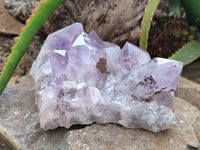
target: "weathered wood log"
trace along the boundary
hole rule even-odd
[[[147,0],[86,0],[68,0],[59,7],[52,15],[49,19],[44,25],[42,30],[44,34],[48,34],[56,30],[66,26],[75,22],[81,22],[84,26],[86,32],[89,32],[91,30],[95,30],[100,36],[104,40],[113,42],[121,45],[128,40],[129,42],[136,43],[138,42],[140,30],[140,26],[142,18],[145,8],[147,4]],[[18,20],[24,23],[31,14],[36,6],[36,5],[39,0],[3,0],[3,3],[8,12]]]

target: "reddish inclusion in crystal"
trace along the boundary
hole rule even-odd
[[[147,52],[128,42],[127,41],[122,49],[118,46],[112,43],[102,41],[95,31],[92,31],[88,34],[84,33],[82,25],[78,22],[49,35],[46,40],[35,62],[34,62],[30,72],[35,81],[36,99],[36,104],[38,105],[40,118],[40,124],[43,129],[53,129],[60,126],[68,128],[75,124],[107,123],[111,122],[120,124],[128,128],[143,128],[155,132],[166,129],[177,122],[176,116],[172,110],[173,106],[174,91],[178,83],[182,68],[182,63],[176,61],[160,58],[151,59]]]

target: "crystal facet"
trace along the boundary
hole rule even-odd
[[[117,123],[129,128],[143,128],[155,132],[167,129],[172,125],[177,123],[177,118],[173,111],[173,102],[174,94],[182,69],[182,63],[172,60],[161,58],[157,58],[151,59],[147,52],[127,42],[121,50],[119,46],[114,44],[102,41],[95,31],[91,31],[88,35],[83,30],[81,23],[75,23],[67,27],[49,35],[44,44],[39,55],[33,65],[30,72],[34,79],[36,84],[36,103],[39,109],[40,123],[41,127],[46,130],[55,128],[61,126],[68,128],[73,125],[78,124],[90,124],[94,122],[99,123]]]

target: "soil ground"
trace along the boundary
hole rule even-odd
[[[200,57],[199,59],[188,65],[184,67],[182,74],[182,76],[188,79],[198,83],[200,84]]]
[[[36,59],[37,55],[38,54],[41,47],[41,44],[39,43],[42,43],[40,39],[36,36],[34,40],[31,43],[28,49],[22,59],[20,63],[16,69],[11,80],[11,82],[15,82],[18,78],[26,74],[30,69],[32,65],[32,62]],[[1,73],[4,66],[5,66],[7,62],[7,58],[10,54],[11,50],[11,48],[14,44],[16,40],[16,37],[14,36],[9,36],[1,35],[0,33],[0,71]]]

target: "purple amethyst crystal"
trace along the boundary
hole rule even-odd
[[[121,50],[119,46],[114,44],[102,41],[95,31],[91,31],[88,35],[83,30],[81,23],[75,23],[67,27],[49,35],[45,42],[37,59],[33,64],[30,72],[34,79],[36,84],[36,103],[39,109],[40,123],[41,127],[46,130],[55,128],[61,126],[68,128],[75,124],[90,124],[94,122],[99,123],[117,123],[129,128],[143,128],[155,132],[167,129],[172,125],[177,123],[177,118],[173,111],[173,105],[174,91],[177,85],[182,69],[182,63],[172,60],[161,58],[157,58],[151,59],[147,52],[127,42]]]

